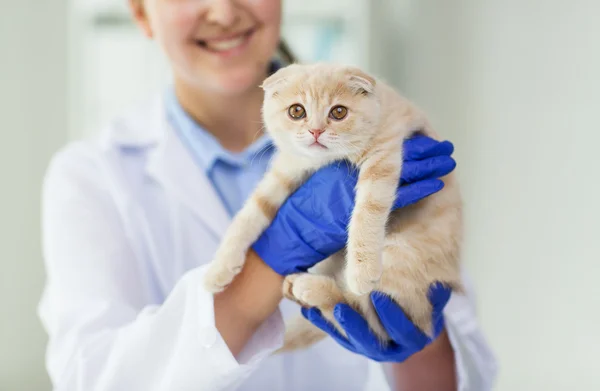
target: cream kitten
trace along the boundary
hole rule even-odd
[[[459,268],[459,254],[462,231],[461,199],[454,173],[444,177],[445,189],[413,205],[391,212],[402,167],[402,145],[404,139],[419,131],[433,138],[438,138],[426,118],[416,107],[385,83],[354,67],[320,63],[312,65],[292,65],[281,69],[265,80],[262,86],[265,92],[263,115],[266,127],[278,149],[272,168],[259,184],[226,233],[206,276],[205,287],[214,293],[223,290],[241,270],[248,249],[270,223],[284,200],[317,169],[336,160],[346,159],[356,165],[359,171],[354,210],[350,221],[347,247],[316,266],[308,273],[290,275],[284,281],[284,295],[304,306],[316,306],[343,333],[333,316],[333,307],[340,302],[348,303],[365,317],[375,334],[385,343],[389,338],[380,323],[368,295],[374,289],[390,295],[421,330],[432,335],[431,308],[427,295],[430,285],[435,282],[445,283],[455,290],[462,291]],[[284,350],[296,349],[318,341],[324,334],[300,316],[287,330]]]

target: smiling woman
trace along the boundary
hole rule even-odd
[[[238,94],[249,90],[259,84],[265,76],[269,68],[269,64],[280,40],[281,2],[272,0],[244,1],[237,2],[234,8],[229,1],[207,2],[203,1],[141,0],[132,0],[134,5],[134,13],[136,20],[148,37],[154,38],[167,54],[175,71],[176,87],[182,94],[184,88],[188,91],[190,86],[227,95]]]
[[[129,0],[130,9],[139,28],[161,47],[172,72],[172,83],[160,95],[111,121],[100,138],[71,143],[53,157],[44,182],[43,203],[44,255],[48,278],[39,313],[49,336],[47,366],[55,388],[74,390],[175,390],[195,388],[208,391],[230,390],[381,390],[370,381],[386,382],[379,367],[372,368],[367,357],[387,362],[400,389],[454,390],[473,379],[492,376],[481,358],[487,350],[472,322],[471,299],[458,297],[444,313],[445,329],[427,346],[407,321],[394,316],[391,325],[405,333],[399,336],[411,347],[398,356],[378,351],[374,344],[346,345],[329,338],[303,352],[287,356],[272,356],[282,345],[286,319],[299,315],[299,305],[282,299],[283,271],[301,267],[300,261],[320,262],[323,253],[310,248],[306,239],[313,237],[325,248],[339,245],[346,228],[343,223],[353,206],[353,187],[343,169],[326,172],[301,187],[301,198],[283,220],[302,222],[302,231],[276,224],[268,230],[273,236],[259,251],[249,251],[239,274],[225,291],[213,295],[202,286],[209,264],[223,240],[224,233],[266,171],[275,149],[271,138],[262,131],[263,82],[281,66],[274,60],[278,49],[283,58],[290,55],[281,41],[282,2],[278,0]],[[423,138],[407,144],[407,191],[402,190],[400,205],[416,202],[440,190],[437,179],[454,169],[451,144]],[[334,145],[336,137],[317,122],[297,137],[311,154],[317,151],[310,144]],[[363,116],[353,116],[354,105],[330,106],[322,115],[339,129]],[[311,106],[305,102],[296,114],[311,116]],[[353,81],[363,88],[369,87],[360,77]],[[266,204],[262,204],[267,214],[275,211]],[[278,264],[266,259],[291,260]],[[440,311],[448,300],[439,300]],[[472,390],[486,390],[474,383]]]

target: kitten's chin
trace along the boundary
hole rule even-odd
[[[325,146],[313,145],[305,145],[295,144],[292,151],[296,154],[306,158],[328,160],[331,156],[331,150]]]
[[[303,151],[301,153],[306,157],[308,157],[312,159],[316,159],[324,163],[326,163],[333,160],[347,158],[346,154],[336,150],[335,148],[331,148],[322,146],[314,145],[304,146],[300,148]]]

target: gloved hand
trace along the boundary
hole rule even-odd
[[[345,162],[330,164],[314,174],[284,202],[271,224],[253,245],[253,250],[275,271],[283,276],[294,273],[304,272],[319,262],[345,247],[348,237],[347,228],[354,205],[355,188],[358,178],[358,171]],[[453,152],[453,146],[449,141],[440,142],[424,136],[416,136],[404,142],[404,163],[394,209],[400,208],[414,203],[442,189],[444,184],[439,178],[448,174],[455,168],[456,163],[450,156]]]
[[[370,330],[367,323],[363,317],[346,304],[338,304],[334,310],[334,316],[346,333],[348,338],[343,337],[334,326],[323,317],[317,308],[302,308],[302,314],[316,326],[334,338],[340,345],[353,352],[379,362],[403,362],[411,356],[424,348],[437,338],[444,328],[443,310],[451,295],[450,289],[436,283],[430,290],[429,297],[433,307],[433,319],[434,337],[430,338],[421,332],[405,315],[401,308],[386,295],[379,292],[371,292],[371,299],[383,326],[392,340],[390,344],[383,348],[377,338]]]

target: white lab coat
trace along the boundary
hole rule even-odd
[[[388,388],[382,366],[345,350],[329,338],[304,352],[275,356],[269,355],[281,345],[285,319],[300,313],[296,304],[285,301],[257,332],[237,359],[231,354],[215,326],[212,296],[202,289],[202,276],[230,220],[215,191],[167,123],[161,97],[157,97],[110,124],[98,139],[74,142],[57,153],[52,160],[45,179],[43,195],[43,247],[48,280],[39,307],[40,317],[49,335],[47,366],[55,390],[108,391],[140,391],[171,390],[175,391],[250,390],[296,391],[305,390],[384,390]],[[455,350],[460,390],[488,391],[495,374],[495,361],[478,327],[471,298],[454,295],[445,312],[450,339]]]

